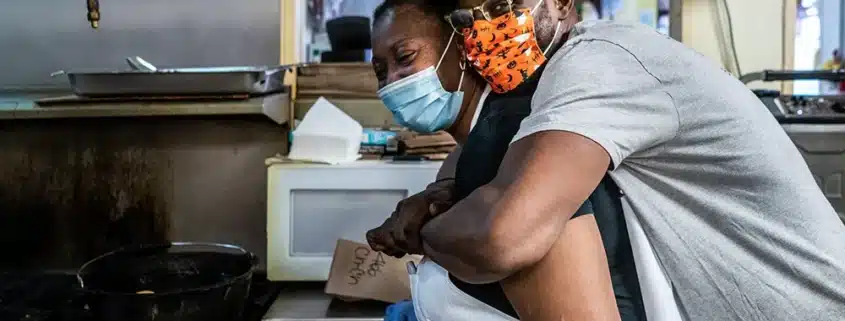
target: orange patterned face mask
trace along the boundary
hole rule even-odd
[[[534,22],[531,12],[527,8],[513,11],[488,21],[483,19],[474,21],[472,28],[467,28],[463,30],[467,58],[470,63],[491,86],[492,91],[499,93],[507,92],[517,87],[533,74],[546,60],[544,53],[539,47],[534,30]]]

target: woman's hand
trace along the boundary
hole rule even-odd
[[[437,215],[449,209],[453,205],[454,179],[449,178],[440,180],[431,184],[423,191],[399,202],[395,210],[389,218],[380,226],[367,232],[366,237],[369,244],[373,249],[394,257],[400,258],[408,254],[423,254],[422,243],[420,236],[420,231],[423,225]]]

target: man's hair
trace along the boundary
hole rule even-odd
[[[388,11],[397,7],[407,5],[414,6],[422,10],[425,14],[434,16],[441,22],[446,23],[442,18],[457,8],[458,4],[457,0],[386,0],[374,10],[373,17],[373,25],[377,24],[387,13]]]

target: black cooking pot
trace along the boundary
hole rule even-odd
[[[206,243],[172,243],[160,245],[145,246],[122,249],[103,255],[88,262],[79,269],[77,275],[80,285],[80,297],[91,320],[152,321],[240,321],[249,292],[252,276],[258,262],[255,255],[237,246]]]

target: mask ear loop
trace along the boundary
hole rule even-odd
[[[546,48],[544,49],[543,53],[544,57],[546,54],[551,48],[554,44],[560,29],[561,25],[561,21],[559,20],[557,23],[554,34],[553,35],[552,40]]]
[[[535,12],[544,1],[545,0],[540,0],[534,7],[531,11],[532,15]]]
[[[562,20],[558,20],[552,39],[548,46],[547,46],[543,52],[543,55],[547,55],[546,54],[551,48],[555,42],[556,39],[560,29],[562,22]],[[565,17],[567,14],[568,16],[571,11],[574,4],[574,0],[570,0],[569,4],[570,5],[566,7],[566,12],[561,15]],[[539,4],[543,2],[543,0],[542,0],[535,6],[535,10]]]
[[[439,67],[444,59],[447,52],[450,47],[453,40],[454,40],[455,33],[456,32],[452,31],[448,42],[446,47],[441,55],[441,56],[436,66],[435,71],[439,69]]]
[[[466,73],[466,63],[462,61],[459,64],[459,66],[462,72],[460,78],[458,86],[457,91],[462,91],[462,83],[464,79],[464,77]]]
[[[456,33],[456,32],[452,31],[450,36],[448,44],[440,58],[434,71],[438,70],[447,52],[450,47]],[[466,73],[466,64],[464,61],[460,61],[459,66],[462,72],[461,75],[457,91],[461,91],[462,85],[463,80]]]

